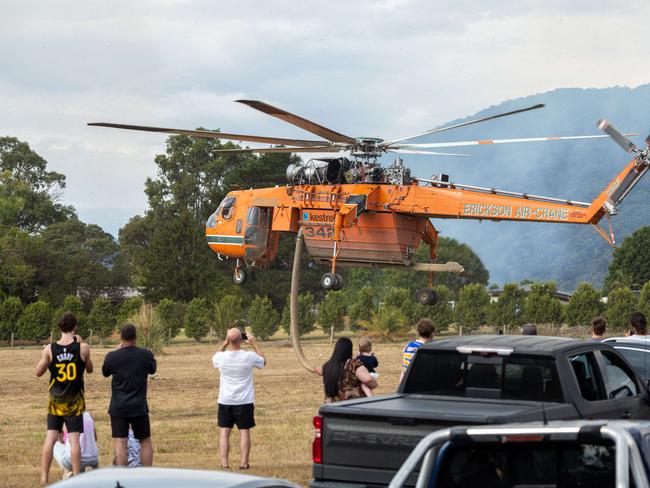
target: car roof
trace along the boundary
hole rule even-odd
[[[275,487],[298,488],[300,486],[286,480],[275,478],[269,478],[223,471],[150,467],[124,468],[109,467],[91,471],[59,482],[51,486],[58,488],[115,488],[119,486],[126,488],[175,488],[185,486],[196,488],[218,487],[223,488],[229,487],[246,488],[268,488]]]
[[[603,343],[613,345],[611,346],[620,345],[638,346],[645,347],[650,347],[650,336],[637,336],[636,335],[632,336],[612,337],[603,340]]]
[[[519,336],[509,335],[468,335],[464,336],[457,336],[433,341],[422,345],[422,349],[439,349],[454,350],[460,346],[490,347],[497,348],[513,348],[515,353],[545,354],[554,353],[587,345],[587,341],[570,338],[547,336],[535,336],[523,335]],[[593,342],[593,344],[601,344],[598,342]]]

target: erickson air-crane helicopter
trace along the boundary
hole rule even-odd
[[[277,255],[280,232],[301,233],[309,253],[316,262],[325,263],[331,268],[321,279],[323,289],[340,289],[344,283],[337,269],[342,266],[389,266],[432,273],[440,271],[463,272],[463,267],[456,263],[435,264],[414,263],[414,254],[421,240],[428,244],[431,261],[435,263],[438,234],[430,219],[466,219],[591,224],[608,243],[615,244],[611,226],[606,230],[599,226],[600,220],[616,214],[618,206],[649,168],[648,148],[640,149],[605,120],[598,121],[598,127],[608,135],[597,135],[426,143],[409,143],[412,139],[540,108],[542,104],[426,131],[409,137],[392,140],[366,137],[355,138],[339,133],[301,117],[259,101],[237,101],[319,136],[324,140],[291,139],[226,133],[214,131],[176,129],[108,123],[92,123],[88,125],[279,145],[275,147],[217,150],[226,153],[340,153],[327,158],[311,159],[304,163],[289,165],[286,171],[288,185],[281,187],[230,191],[206,223],[206,238],[211,249],[220,256],[236,259],[233,281],[239,285],[246,280],[246,268],[267,266]],[[430,149],[490,144],[600,138],[609,136],[634,157],[591,203],[526,194],[454,183],[444,174],[430,178],[414,178],[399,157],[387,168],[377,161],[385,152],[456,156],[464,154],[435,152]],[[417,292],[416,298],[423,304],[435,303],[436,297],[430,287]],[[645,142],[650,145],[650,135]]]

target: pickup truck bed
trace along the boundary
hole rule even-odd
[[[430,432],[459,425],[475,425],[589,418],[614,419],[629,416],[635,418],[650,418],[646,389],[626,362],[610,347],[601,343],[555,338],[492,336],[476,336],[441,340],[421,346],[396,394],[325,404],[319,410],[317,443],[320,456],[313,465],[313,488],[328,488],[352,486],[385,486],[421,439]],[[474,378],[478,383],[472,385],[472,371],[488,371],[492,385],[480,378]],[[588,390],[584,377],[576,377],[586,369],[593,384]],[[531,399],[527,382],[537,380]],[[607,398],[607,392],[618,392],[619,397]],[[573,366],[572,362],[579,362],[587,366]]]

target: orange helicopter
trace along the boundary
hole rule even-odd
[[[232,281],[241,285],[246,279],[246,268],[263,268],[276,258],[281,232],[302,234],[311,259],[329,266],[330,270],[322,276],[321,285],[325,290],[342,288],[343,279],[336,269],[345,266],[379,266],[429,272],[430,280],[433,272],[463,272],[462,266],[456,263],[435,264],[438,234],[430,219],[508,220],[559,223],[591,224],[610,245],[616,245],[608,217],[617,213],[617,207],[649,169],[648,148],[640,149],[605,120],[598,121],[598,126],[607,135],[597,135],[427,143],[409,143],[411,139],[541,108],[542,104],[426,131],[417,135],[394,140],[364,137],[350,137],[260,101],[238,100],[239,102],[315,134],[325,140],[307,140],[224,133],[215,131],[189,130],[107,123],[91,123],[87,125],[280,145],[266,148],[223,149],[219,153],[334,153],[338,154],[289,165],[286,172],[288,184],[282,187],[230,191],[206,223],[206,236],[209,247],[221,258],[232,258],[236,260]],[[454,183],[444,174],[430,178],[413,177],[399,156],[391,165],[384,167],[377,160],[386,152],[456,156],[467,155],[430,151],[435,148],[542,141],[601,138],[609,136],[634,157],[591,203],[526,194]],[[414,263],[414,257],[421,240],[428,245],[431,263]],[[430,286],[417,292],[416,299],[423,304],[435,304],[436,297]],[[604,216],[610,228],[606,230],[598,225]],[[645,142],[650,145],[650,135]]]

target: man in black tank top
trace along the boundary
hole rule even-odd
[[[43,447],[41,469],[41,484],[47,484],[53,453],[53,448],[59,434],[65,424],[71,444],[71,464],[75,475],[80,472],[81,460],[79,437],[83,430],[83,414],[85,410],[84,385],[83,378],[84,372],[90,373],[94,370],[90,357],[90,349],[88,345],[79,341],[76,335],[77,320],[74,314],[67,311],[60,319],[58,324],[62,334],[60,340],[45,347],[40,360],[36,368],[36,376],[41,377],[46,371],[50,371],[49,394],[49,401],[47,419],[47,433]]]

